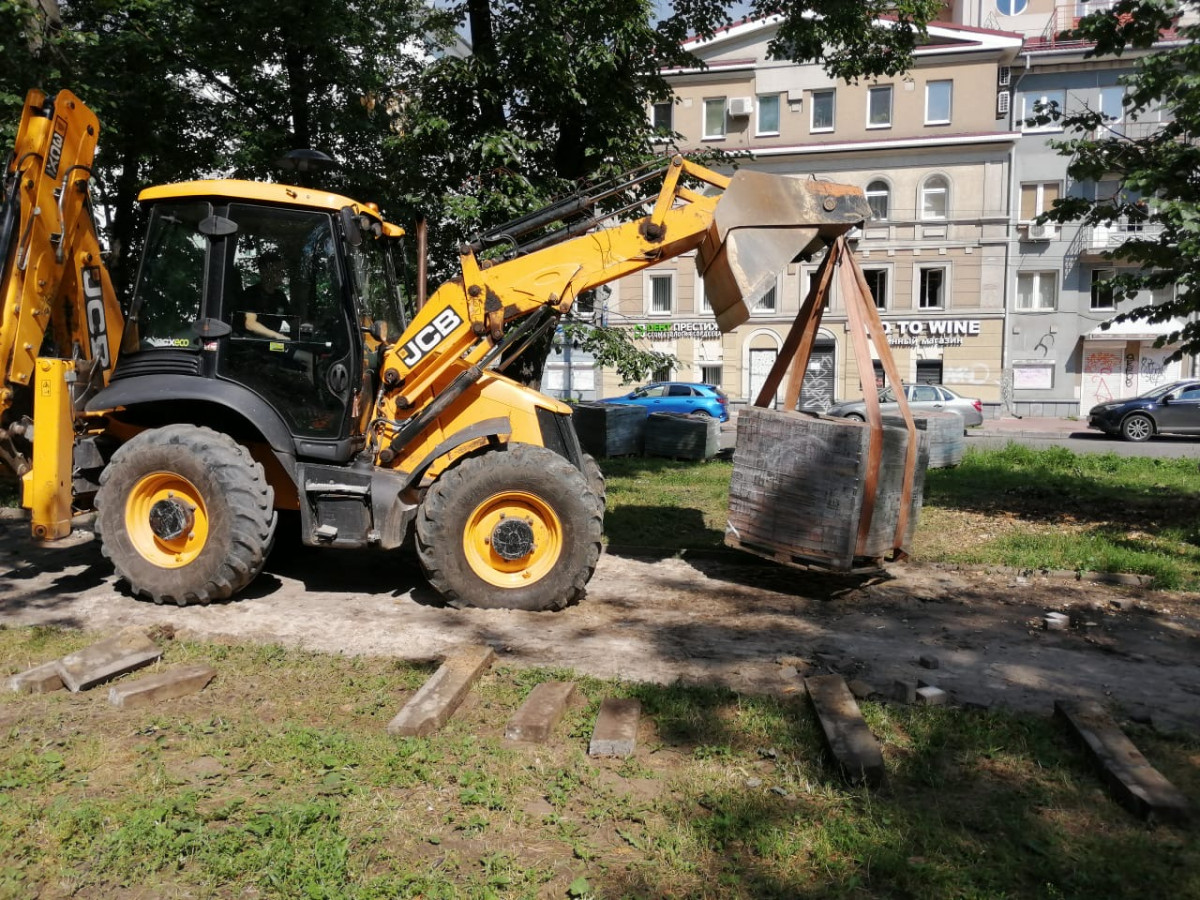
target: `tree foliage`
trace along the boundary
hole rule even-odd
[[[1095,43],[1089,57],[1119,57],[1131,49],[1159,48],[1135,60],[1132,73],[1124,77],[1124,124],[1094,109],[1040,110],[1035,122],[1060,121],[1069,136],[1050,143],[1070,160],[1067,171],[1071,180],[1089,185],[1117,182],[1119,189],[1104,195],[1066,197],[1042,218],[1048,221],[1096,226],[1130,223],[1144,226],[1106,256],[1123,266],[1109,283],[1116,301],[1134,299],[1140,292],[1175,286],[1174,297],[1156,306],[1143,302],[1117,315],[1113,321],[1136,319],[1157,323],[1186,318],[1200,310],[1200,24],[1180,24],[1180,13],[1200,14],[1198,0],[1122,0],[1110,10],[1084,17],[1070,37]],[[1180,343],[1176,356],[1200,351],[1200,322],[1192,321],[1158,341],[1159,345]],[[1175,40],[1160,44],[1173,29]],[[1161,120],[1161,126],[1137,127]]]

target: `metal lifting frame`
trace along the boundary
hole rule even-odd
[[[877,499],[879,475],[883,452],[883,420],[877,391],[866,388],[875,383],[869,345],[873,343],[890,384],[898,385],[897,400],[908,434],[899,513],[893,540],[893,561],[907,556],[903,546],[909,520],[918,447],[916,429],[898,371],[889,349],[879,315],[862,271],[842,235],[830,245],[812,286],[754,403],[758,407],[766,408],[771,404],[786,373],[788,377],[784,398],[785,409],[795,411],[835,271],[846,308],[850,334],[860,380],[864,388],[867,421],[870,431],[862,508],[857,531],[856,555],[864,555]]]

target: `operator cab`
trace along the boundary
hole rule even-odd
[[[172,396],[237,410],[278,446],[281,428],[294,440],[296,456],[342,462],[359,450],[375,388],[372,356],[384,334],[398,335],[404,318],[391,251],[401,230],[381,223],[376,212],[343,197],[283,186],[231,181],[210,181],[151,188],[140,196],[150,211],[146,242],[129,318],[136,325],[137,347],[126,346],[113,373],[114,383],[134,377],[211,379],[202,393],[172,390]]]

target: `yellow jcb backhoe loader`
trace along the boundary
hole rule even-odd
[[[402,229],[382,220],[376,206],[314,189],[228,180],[196,181],[144,189],[149,227],[132,297],[119,304],[102,261],[88,198],[99,123],[82,102],[65,90],[52,99],[32,90],[6,172],[0,217],[0,367],[0,457],[18,473],[34,536],[50,541],[68,534],[74,515],[92,509],[104,554],[133,591],[160,603],[201,604],[235,595],[260,573],[273,544],[279,510],[298,510],[303,543],[315,547],[399,547],[414,531],[418,556],[431,583],[451,604],[536,610],[560,608],[581,598],[600,553],[603,507],[595,464],[581,452],[568,407],[497,372],[498,363],[558,320],[584,291],[694,249],[711,303],[724,330],[734,327],[787,263],[846,232],[869,215],[861,191],[843,186],[742,171],[728,178],[678,158],[657,174],[663,182],[638,219],[601,227],[595,218],[493,261],[481,260],[484,241],[460,246],[461,275],[441,285],[410,319],[401,303],[395,264]],[[569,210],[556,206],[499,230],[517,236],[562,220]],[[575,211],[594,208],[582,197]]]

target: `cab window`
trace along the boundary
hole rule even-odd
[[[155,205],[151,212],[146,245],[134,295],[133,307],[136,311],[141,349],[174,348],[195,348],[199,345],[193,324],[199,319],[202,300],[205,294],[209,240],[199,229],[199,223],[212,214],[212,205],[202,202]]]

